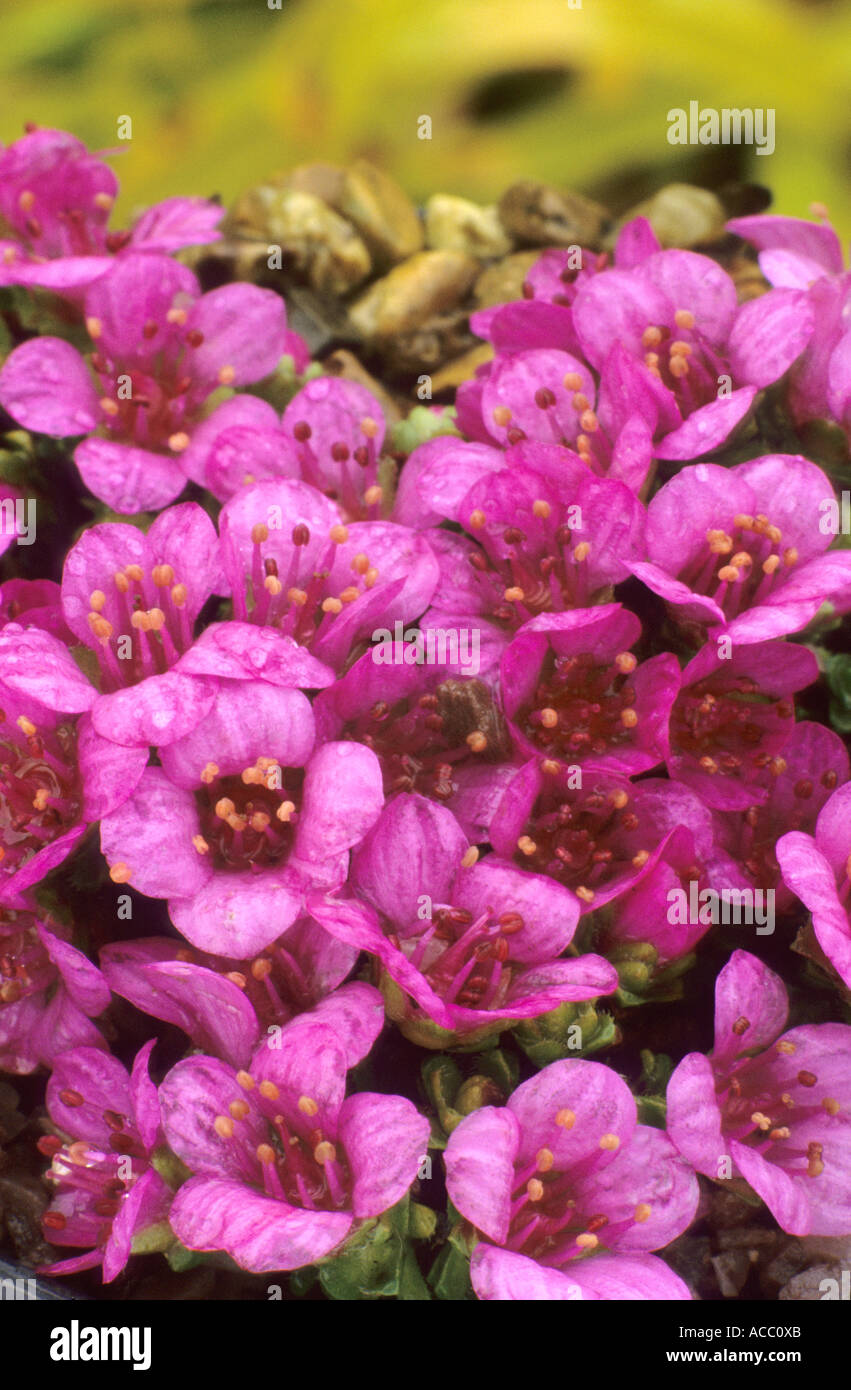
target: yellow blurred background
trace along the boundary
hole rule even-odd
[[[263,0],[2,0],[0,139],[14,140],[26,120],[70,129],[95,149],[122,147],[114,166],[122,182],[122,216],[165,195],[218,193],[225,202],[266,176],[300,162],[366,156],[393,172],[417,200],[439,189],[490,202],[519,177],[536,178],[604,196],[618,212],[671,178],[715,185],[732,177],[770,185],[776,210],[804,216],[813,200],[825,203],[843,235],[851,232],[851,119],[848,104],[851,28],[850,0],[580,0],[461,0],[280,0],[280,10]],[[667,112],[692,100],[711,107],[773,107],[776,112],[776,152],[760,158],[754,150],[672,146],[667,143]],[[132,117],[132,140],[116,140],[118,117]],[[417,139],[418,117],[431,116],[432,140]]]

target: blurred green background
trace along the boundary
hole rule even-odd
[[[850,0],[583,0],[579,9],[566,0],[281,0],[281,10],[252,0],[1,0],[2,140],[15,139],[25,120],[71,129],[95,149],[123,147],[115,166],[122,183],[121,214],[169,194],[220,194],[226,202],[247,186],[298,162],[367,156],[393,172],[416,199],[441,189],[489,201],[519,177],[538,178],[604,196],[618,212],[665,181],[681,178],[713,186],[727,179],[751,179],[772,187],[776,209],[804,216],[814,200],[826,203],[842,234],[851,234],[851,114],[848,103],[851,32]],[[695,100],[706,106],[776,108],[776,152],[768,158],[742,148],[671,147],[666,140],[668,109]],[[117,118],[132,116],[133,140],[116,141]],[[417,118],[426,113],[434,122],[431,141],[417,139]]]

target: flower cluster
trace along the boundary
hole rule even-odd
[[[237,281],[207,291],[175,251],[215,238],[220,209],[199,199],[168,199],[123,232],[106,231],[117,183],[108,165],[64,132],[34,129],[0,153],[0,284],[44,296],[57,330],[15,342],[0,369],[2,424],[61,462],[91,517],[58,554],[32,547],[36,572],[0,587],[0,1066],[14,1074],[49,1071],[45,1238],[81,1252],[47,1267],[67,1274],[97,1266],[111,1282],[138,1250],[223,1260],[253,1274],[317,1267],[323,1279],[356,1282],[363,1251],[392,1229],[417,1297],[444,1297],[452,1258],[479,1299],[691,1299],[675,1243],[701,1217],[713,1183],[763,1201],[767,1218],[792,1234],[851,1235],[851,1029],[836,1020],[851,988],[851,770],[844,738],[824,722],[823,669],[841,646],[851,602],[851,551],[825,522],[840,509],[833,476],[796,433],[815,418],[851,430],[851,362],[841,252],[829,226],[761,215],[729,224],[758,250],[765,291],[742,303],[720,256],[662,247],[642,217],[624,226],[609,257],[575,247],[544,250],[518,299],[472,316],[491,353],[422,444],[400,450],[375,382],[326,374],[291,327],[279,293]],[[633,1070],[644,1003],[672,1006],[669,1053],[651,1104]],[[787,1024],[787,986],[805,966],[832,1002]],[[681,1009],[715,986],[715,1044]],[[448,1200],[429,1196],[430,1151],[444,1167]],[[431,1236],[439,1219],[452,1233],[432,1269]],[[785,418],[784,453],[766,419]],[[412,1082],[408,1058],[419,1048],[422,1082]],[[7,534],[4,575],[19,557]]]

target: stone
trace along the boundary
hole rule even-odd
[[[523,285],[530,269],[540,258],[540,250],[512,253],[483,271],[476,280],[473,289],[473,295],[477,308],[485,308],[523,298]]]
[[[392,265],[419,251],[423,245],[423,229],[414,204],[398,184],[386,173],[365,160],[358,160],[346,169],[339,201],[336,205],[341,213],[353,223],[370,248],[379,264]]]
[[[716,239],[724,235],[726,216],[722,203],[714,193],[696,186],[682,183],[671,183],[629,210],[618,223],[617,231],[627,222],[638,216],[647,218],[663,248],[687,248]]]
[[[506,255],[513,250],[513,241],[504,231],[495,205],[481,206],[463,198],[445,194],[436,194],[425,204],[425,231],[426,245],[432,249],[457,250],[477,259],[488,260]]]
[[[319,198],[333,208],[338,207],[342,194],[345,177],[345,167],[329,163],[318,162],[295,166],[282,181],[282,186],[293,191],[309,193]]]
[[[494,349],[491,343],[479,343],[475,347],[445,363],[432,377],[432,390],[435,395],[449,388],[456,389],[462,382],[474,378],[478,367],[494,357]]]
[[[560,190],[552,186],[531,181],[523,181],[513,185],[503,194],[498,206],[500,220],[506,231],[521,243],[548,246],[580,245],[597,248],[609,220],[609,214],[603,206],[581,195]]]
[[[235,232],[265,239],[269,245],[280,245],[285,269],[291,268],[320,294],[332,297],[348,294],[366,279],[372,268],[371,257],[365,243],[353,226],[313,193],[262,185],[242,197],[235,207],[230,228]]]
[[[397,266],[387,275],[373,284],[352,306],[349,313],[350,322],[357,332],[367,339],[392,337],[412,331],[437,314],[456,307],[466,294],[475,279],[478,267],[476,261],[460,252],[445,250],[419,252]]]

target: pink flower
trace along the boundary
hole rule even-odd
[[[538,1016],[566,1001],[578,1001],[613,992],[617,982],[615,971],[598,956],[559,959],[571,941],[579,918],[579,903],[568,890],[541,876],[523,872],[492,854],[479,861],[450,811],[416,794],[397,796],[387,807],[354,855],[350,885],[368,907],[311,897],[310,909],[329,932],[377,957],[384,969],[388,1012],[410,1038],[432,1048],[499,1032],[511,1020]]]
[[[455,1207],[485,1237],[473,1253],[471,1273],[474,1288],[480,1299],[501,1301],[590,1299],[690,1299],[688,1288],[652,1251],[668,1244],[688,1227],[698,1207],[698,1183],[663,1132],[636,1123],[636,1104],[625,1082],[610,1068],[587,1060],[555,1061],[515,1090],[504,1108],[484,1107],[469,1114],[452,1132],[445,1153],[448,1193]]]
[[[176,1025],[189,1035],[196,1047],[237,1066],[247,1064],[263,1032],[270,1033],[335,990],[352,970],[359,955],[358,949],[336,939],[308,915],[298,919],[249,963],[196,950],[171,938],[149,937],[143,940],[107,944],[100,952],[101,967],[111,989],[146,1013]]]
[[[818,664],[810,649],[781,640],[736,648],[723,657],[715,643],[707,642],[682,672],[682,687],[671,712],[669,774],[697,791],[705,803],[720,810],[745,809],[767,797],[767,791],[755,783],[776,760],[795,730],[793,694],[818,680]]]
[[[400,1200],[413,1182],[428,1142],[429,1123],[406,1098],[363,1092],[345,1098],[346,1072],[367,1054],[383,1024],[381,995],[366,984],[347,985],[284,1028],[276,1044],[259,1047],[248,1070],[236,1072],[212,1057],[195,1056],[178,1063],[161,1084],[160,1095],[166,1137],[171,1147],[195,1175],[176,1194],[169,1218],[176,1235],[189,1250],[225,1250],[241,1268],[256,1272],[295,1269],[327,1257],[365,1220],[376,1217]]]
[[[753,955],[737,949],[717,978],[715,1001],[715,1047],[708,1056],[692,1052],[681,1061],[669,1081],[667,1096],[668,1133],[684,1157],[699,1171],[714,1179],[740,1176],[759,1194],[783,1229],[794,1235],[847,1235],[851,1230],[851,1091],[848,1068],[851,1028],[835,1023],[807,1025],[784,1032],[789,1003],[782,980]]]
[[[313,707],[322,739],[352,739],[374,750],[381,764],[386,797],[401,792],[417,792],[448,806],[475,844],[486,839],[490,816],[517,762],[510,734],[501,713],[496,694],[481,680],[454,678],[448,664],[384,664],[375,660],[375,647],[352,664],[332,685],[320,692]]]
[[[165,252],[218,239],[217,225],[224,210],[205,199],[176,197],[157,204],[141,216],[129,231],[107,232],[107,225],[119,184],[112,170],[73,136],[60,130],[28,128],[27,133],[0,152],[0,211],[8,233],[0,243],[0,285],[20,284],[45,288],[73,297],[110,269],[115,255],[126,249]]]
[[[210,397],[219,387],[252,384],[272,372],[286,348],[286,314],[282,299],[273,292],[245,284],[230,284],[202,295],[197,280],[187,268],[160,254],[127,254],[85,293],[85,316],[93,350],[84,357],[64,340],[45,336],[25,342],[10,354],[0,372],[0,402],[23,427],[52,436],[90,436],[76,447],[74,457],[86,487],[116,511],[127,513],[164,507],[182,492],[188,477],[203,483],[191,461],[181,461]]]
[[[504,709],[520,749],[545,759],[552,774],[562,765],[586,765],[632,776],[649,770],[665,759],[669,750],[668,721],[680,684],[680,667],[674,654],[664,652],[640,664],[631,649],[641,638],[641,625],[637,617],[617,603],[560,614],[543,614],[525,623],[506,649],[500,664]]]
[[[587,360],[601,372],[603,382],[611,371],[643,396],[651,383],[657,418],[652,431],[663,436],[653,449],[661,458],[690,459],[720,446],[748,411],[758,389],[778,379],[807,346],[814,320],[806,295],[795,291],[759,298],[738,307],[734,281],[711,258],[684,250],[663,250],[633,260],[632,268],[611,270],[584,281],[571,308],[575,329]],[[718,394],[722,376],[741,383],[734,391]]]
[[[435,528],[426,533],[441,570],[441,581],[422,627],[445,629],[470,628],[472,619],[480,633],[481,673],[490,677],[511,635],[535,617],[587,607],[611,593],[611,586],[629,577],[629,561],[643,557],[645,511],[632,490],[619,481],[598,478],[575,456],[553,445],[523,443],[499,455],[483,446],[440,438],[415,451],[407,463],[393,515],[413,526],[430,526],[441,517],[463,527],[465,534]]]
[[[746,810],[716,812],[716,843],[738,862],[754,886],[775,892],[777,911],[785,912],[794,906],[793,894],[783,881],[778,861],[777,846],[780,838],[790,831],[813,832],[819,813],[836,787],[847,782],[849,777],[849,756],[842,739],[830,729],[814,721],[799,721],[793,725],[781,755],[774,758],[747,784],[753,798]]]
[[[814,834],[792,829],[776,842],[776,855],[785,884],[804,904],[812,914],[812,925],[819,944],[847,987],[851,988],[851,850],[851,783],[847,782],[835,790],[823,805],[815,822]]]
[[[650,588],[668,602],[679,622],[691,624],[702,636],[706,628],[722,627],[733,644],[750,644],[797,632],[815,616],[823,601],[846,595],[851,587],[851,551],[827,550],[832,537],[821,529],[821,503],[834,497],[830,481],[820,469],[802,456],[775,454],[749,460],[729,469],[705,462],[684,468],[655,495],[647,508],[647,561],[630,561],[629,568]]]
[[[438,580],[438,565],[424,536],[404,526],[384,521],[355,522],[347,526],[337,505],[309,484],[297,480],[281,479],[256,483],[241,490],[223,507],[220,519],[222,564],[233,594],[235,618],[241,622],[279,630],[336,671],[344,666],[359,642],[369,643],[376,628],[417,619],[428,605]]]
[[[109,987],[100,971],[69,941],[70,931],[52,919],[49,927],[31,912],[0,908],[0,1069],[26,1075],[41,1064],[52,1066],[60,1055],[79,1046],[106,1048],[106,1043],[90,1019],[105,1011],[110,1001]]]
[[[346,876],[349,852],[378,816],[383,802],[380,767],[372,751],[350,741],[316,745],[312,708],[302,691],[265,684],[228,681],[213,686],[212,706],[192,731],[158,749],[160,766],[147,767],[129,799],[101,820],[101,843],[115,881],[126,882],[148,896],[168,898],[172,921],[197,948],[243,961],[264,949],[299,917],[307,890],[339,886]]]
[[[0,630],[0,825],[0,903],[17,908],[28,906],[27,891],[63,862],[83,836],[88,825],[110,811],[131,795],[144,770],[148,749],[120,749],[97,733],[88,712],[97,696],[61,641],[46,630],[10,622]]]
[[[58,1057],[46,1091],[49,1116],[61,1135],[43,1136],[37,1147],[53,1161],[46,1179],[57,1191],[43,1219],[45,1237],[54,1243],[82,1248],[87,1252],[50,1265],[41,1271],[53,1275],[69,1274],[103,1264],[103,1283],[110,1283],[127,1264],[135,1235],[166,1220],[172,1193],[150,1161],[162,1138],[157,1090],[148,1074],[148,1062],[155,1043],[151,1040],[137,1054],[130,1074],[110,1054],[87,1047],[75,1048]]]
[[[810,327],[806,349],[790,370],[786,398],[794,420],[799,423],[815,418],[836,418],[848,431],[851,420],[849,409],[849,367],[851,363],[851,338],[846,331],[851,275],[844,269],[842,247],[835,231],[822,212],[823,221],[816,223],[802,219],[766,214],[733,219],[727,224],[728,230],[752,242],[759,250],[760,270],[775,288],[757,301],[804,305],[800,325],[801,332]]]
[[[510,774],[492,814],[488,837],[497,854],[539,874],[546,874],[578,895],[584,913],[598,909],[636,885],[653,869],[678,825],[686,820],[694,802],[693,793],[672,781],[652,778],[631,783],[622,775],[595,768],[578,783],[577,773],[565,764],[553,772],[547,759],[535,758]]]
[[[667,966],[682,959],[709,930],[711,923],[697,920],[670,921],[671,891],[684,892],[688,900],[693,882],[697,891],[750,888],[750,881],[733,857],[716,843],[716,829],[712,812],[689,787],[675,781],[654,783],[660,798],[659,811],[665,810],[666,785],[671,831],[663,841],[661,851],[650,868],[612,902],[593,938],[596,948],[620,967],[622,984],[636,995],[653,988]],[[650,943],[656,954],[649,960],[630,949],[634,943]],[[664,828],[661,815],[657,820],[657,834]]]
[[[378,464],[386,431],[381,405],[369,391],[353,381],[323,377],[306,382],[287,406],[280,421],[272,408],[257,401],[251,408],[252,419],[240,419],[234,410],[217,412],[193,449],[193,455],[206,449],[205,483],[224,502],[246,484],[274,477],[299,478],[338,503],[344,521],[376,520],[386,513],[378,478]]]

